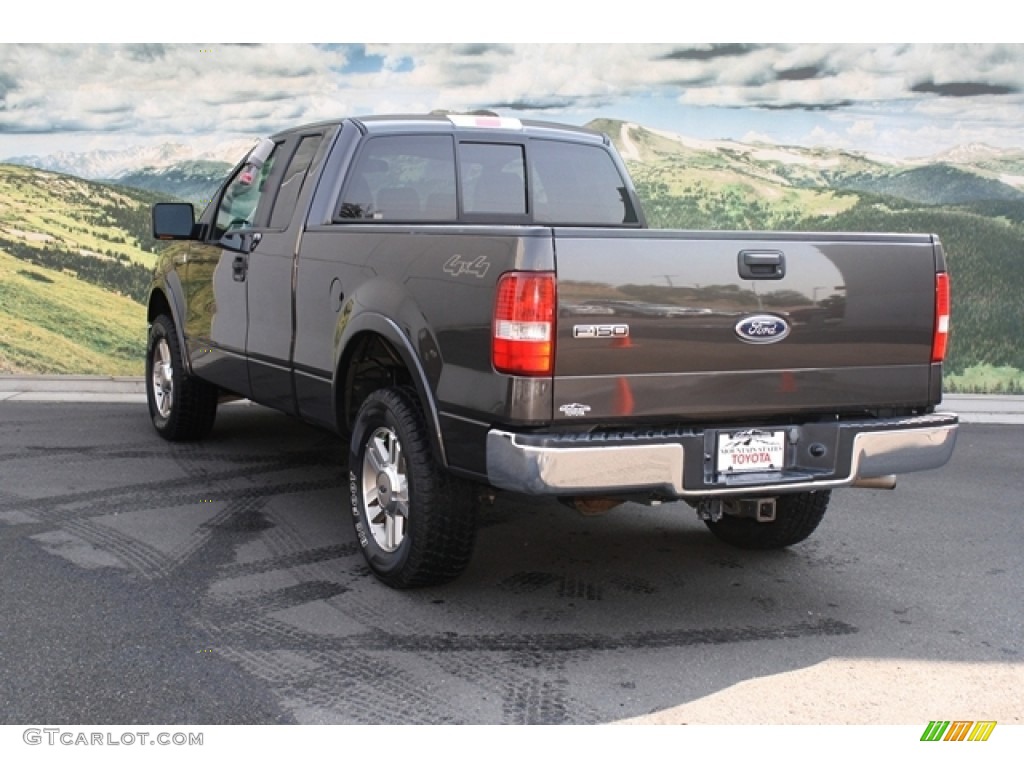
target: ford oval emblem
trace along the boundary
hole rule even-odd
[[[766,344],[778,342],[787,337],[791,330],[787,321],[780,317],[773,315],[762,314],[747,317],[738,322],[735,327],[736,334],[744,342],[755,344]]]

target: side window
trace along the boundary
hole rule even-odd
[[[285,171],[271,215],[269,228],[286,228],[290,222],[293,214],[309,168],[323,138],[322,134],[303,137]]]
[[[454,221],[457,215],[455,184],[455,165],[452,139],[448,136],[386,136],[370,138],[357,158],[346,182],[338,215],[338,219],[391,222]]]
[[[534,186],[535,222],[549,224],[604,225],[638,224],[639,220],[626,186],[611,157],[602,147],[549,140],[535,140],[530,144],[531,178]]]
[[[460,148],[460,176],[462,185],[464,212],[468,214],[488,214],[525,215],[527,211],[524,152],[522,145],[473,143],[461,143]]]
[[[250,163],[245,163],[229,182],[220,200],[214,227],[214,239],[219,239],[229,232],[251,227],[255,221],[260,203],[266,204],[263,193],[266,182],[272,172],[275,160],[279,156],[280,144],[277,144],[260,167],[254,169]]]

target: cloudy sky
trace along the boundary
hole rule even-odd
[[[928,156],[970,142],[1024,149],[1024,44],[654,44],[480,43],[286,44],[237,45],[220,43],[90,44],[0,43],[0,158],[63,151],[86,151],[174,141],[204,148],[217,140],[264,135],[294,124],[344,115],[479,109],[579,124],[595,117],[620,118],[699,138],[726,138],[846,148],[898,157]]]

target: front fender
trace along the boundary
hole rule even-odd
[[[192,366],[188,347],[185,340],[184,327],[184,315],[185,311],[184,294],[184,289],[176,271],[170,270],[156,275],[150,286],[147,302],[147,321],[150,325],[159,314],[169,312],[172,320],[186,370],[191,375]]]

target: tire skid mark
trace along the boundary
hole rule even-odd
[[[289,698],[302,702],[292,709],[314,707],[330,712],[341,722],[352,724],[452,724],[460,721],[455,715],[442,711],[442,703],[436,698],[423,693],[432,689],[430,674],[419,661],[375,654],[346,654],[315,652],[304,657],[314,668],[310,670],[295,670],[285,677],[271,667],[275,660],[273,656],[262,656],[249,651],[242,662],[250,673],[268,680],[276,677],[277,693],[287,708]],[[339,690],[346,692],[343,698],[338,695]]]
[[[121,533],[114,529],[91,520],[70,520],[62,523],[60,528],[84,540],[99,549],[114,556],[126,566],[146,578],[153,579],[163,575],[168,558],[162,552],[151,546]]]
[[[219,626],[248,621],[255,613],[264,615],[319,600],[325,600],[348,591],[345,587],[330,581],[307,581],[291,586],[269,591],[243,593],[224,600],[216,599],[201,607],[203,617]]]
[[[283,634],[298,645],[293,649],[328,650],[392,651],[426,653],[456,653],[477,652],[562,653],[660,649],[802,638],[820,636],[840,636],[858,633],[858,628],[838,620],[825,618],[814,622],[802,622],[781,626],[757,626],[699,629],[659,630],[629,633],[618,636],[596,633],[527,634],[476,634],[464,635],[452,632],[425,634],[399,634],[377,629],[343,637],[327,637],[288,626]],[[231,630],[244,632],[244,628],[236,627]]]
[[[312,464],[302,461],[294,461],[277,455],[272,461],[260,462],[260,466],[245,466],[212,473],[205,468],[193,468],[182,477],[153,482],[153,481],[128,484],[117,487],[67,493],[25,500],[25,503],[49,506],[101,500],[105,501],[108,496],[138,494],[144,497],[157,496],[160,492],[183,488],[194,488],[199,482],[212,483],[259,476],[301,468],[310,468]],[[332,465],[337,471],[333,473],[339,486],[342,482],[341,469]]]
[[[324,579],[342,584],[349,591],[343,603],[331,604],[347,618],[367,626],[388,623],[393,616],[377,595],[378,590],[386,589],[371,576],[368,568],[360,556],[353,568],[342,570],[335,565],[327,565],[327,560],[320,560],[310,563],[303,562],[288,568],[300,578]],[[286,516],[278,516],[278,526],[260,540],[274,556],[287,557],[306,551],[308,547],[301,533],[293,528],[294,523]],[[409,630],[427,633],[434,631],[434,625],[422,623],[414,624],[411,619],[405,624]],[[359,545],[354,540],[343,546],[352,547],[354,553],[360,553]],[[339,515],[339,526],[345,526],[347,530],[351,524]],[[359,582],[366,582],[364,587]]]
[[[167,575],[191,565],[208,546],[210,539],[215,535],[215,531],[240,514],[257,513],[262,509],[267,500],[263,498],[244,495],[231,501],[220,511],[200,526],[198,530],[193,531],[188,543],[184,548],[174,554],[169,560],[165,571]]]
[[[580,599],[588,601],[600,601],[603,597],[603,588],[598,584],[578,579],[569,575],[564,575],[561,580],[558,592],[558,597],[564,599]]]
[[[291,651],[254,651],[234,646],[227,646],[216,649],[218,653],[245,668],[249,673],[274,686],[295,686],[311,676],[320,674],[322,663]]]
[[[560,577],[556,574],[544,572],[519,572],[499,582],[499,588],[517,594],[526,594],[538,591],[559,581]]]
[[[117,557],[122,563],[142,576],[151,580],[166,577],[184,564],[193,554],[204,546],[210,535],[209,531],[204,529],[193,532],[185,548],[172,554],[168,554],[144,542],[123,533],[112,527],[92,519],[93,515],[87,515],[61,521],[58,527],[75,535],[102,550]],[[230,516],[236,512],[228,506],[205,525]],[[110,508],[104,508],[102,515],[110,514]]]
[[[569,664],[585,654],[570,653],[553,655],[530,651],[505,654],[479,653],[444,655],[437,657],[443,669],[453,676],[457,676],[495,695],[502,706],[503,724],[563,724],[600,722],[601,714],[584,701],[571,696],[566,670]]]
[[[218,577],[231,578],[247,575],[253,575],[281,569],[292,569],[306,565],[319,564],[338,559],[352,557],[360,554],[360,547],[356,541],[340,545],[334,545],[283,554],[256,561],[226,565],[219,568]],[[338,571],[332,566],[331,573],[338,576]]]
[[[381,674],[380,654],[394,653],[394,646],[385,641],[365,642],[368,637],[380,635],[372,630],[341,646],[320,635],[313,635],[265,615],[231,626],[213,624],[207,628],[235,650],[234,659],[248,672],[276,686],[275,694],[286,703],[291,696],[305,704],[336,713],[342,722],[435,724],[457,721],[457,717],[439,715],[437,699],[424,699],[421,691],[433,689],[427,682],[409,687],[412,672],[404,672],[392,693]],[[431,642],[411,655],[399,657],[403,666],[411,666],[417,676],[435,680],[440,676],[426,674],[432,668],[492,695],[496,708],[505,713],[503,722],[526,724],[584,723],[598,721],[602,715],[585,702],[569,696],[565,667],[578,654],[572,653],[555,656],[534,650],[509,653],[478,652],[439,654]],[[281,672],[275,655],[286,652],[298,655],[308,663],[289,673]],[[423,699],[421,706],[409,707],[412,698]],[[360,702],[359,710],[347,711],[353,702]],[[389,673],[398,665],[393,661],[385,665]],[[344,700],[339,700],[338,691],[345,691]],[[245,647],[244,655],[236,649]]]
[[[195,478],[184,478],[160,483],[126,486],[116,489],[82,492],[42,498],[24,499],[13,502],[0,502],[0,511],[29,509],[42,519],[56,524],[66,520],[140,509],[154,510],[193,505],[203,493],[196,488],[200,481]],[[234,497],[269,497],[337,487],[341,480],[337,478],[287,482],[273,485],[237,488],[223,487],[216,489],[219,493],[230,494]],[[209,476],[201,479],[205,485],[212,485],[219,480],[246,478],[252,475],[252,469],[224,474],[229,476]],[[87,508],[65,508],[72,505],[99,501],[97,505]],[[166,492],[184,487],[190,490],[171,494]]]
[[[37,460],[41,458],[49,458],[70,456],[74,457],[93,449],[90,448],[32,446],[25,446],[19,451],[0,453],[0,462],[24,460]]]
[[[246,622],[226,627],[216,624],[208,626],[221,640],[221,653],[248,673],[275,687],[274,694],[284,707],[295,709],[314,707],[331,712],[341,723],[370,723],[391,722],[401,704],[423,694],[405,680],[389,684],[382,670],[395,669],[395,664],[384,665],[359,652],[307,648],[301,638],[302,632],[283,622],[262,616]],[[278,662],[282,653],[298,655],[302,663],[283,666]],[[421,711],[436,711],[437,701],[424,699]],[[253,648],[255,638],[262,639],[268,646]],[[401,722],[420,722],[418,718],[407,716]],[[338,691],[344,691],[344,697],[339,697]]]
[[[0,489],[0,505],[10,505],[12,506],[24,502],[24,497]]]
[[[514,653],[511,657],[512,663],[522,674],[509,685],[504,694],[503,706],[504,722],[516,725],[563,725],[571,721],[567,692],[569,682],[564,677],[565,665],[563,659],[557,659],[554,668],[543,669],[545,663],[550,664],[549,659],[530,652],[525,659]],[[552,680],[551,673],[560,675]]]
[[[272,452],[241,453],[224,450],[217,450],[208,446],[185,444],[172,444],[170,448],[170,457],[188,476],[208,475],[210,462],[220,462],[230,464],[270,465],[270,467],[258,467],[261,472],[299,468],[324,467],[334,467],[337,463],[322,446],[315,446],[284,452]],[[158,454],[163,458],[167,458],[167,451]]]

